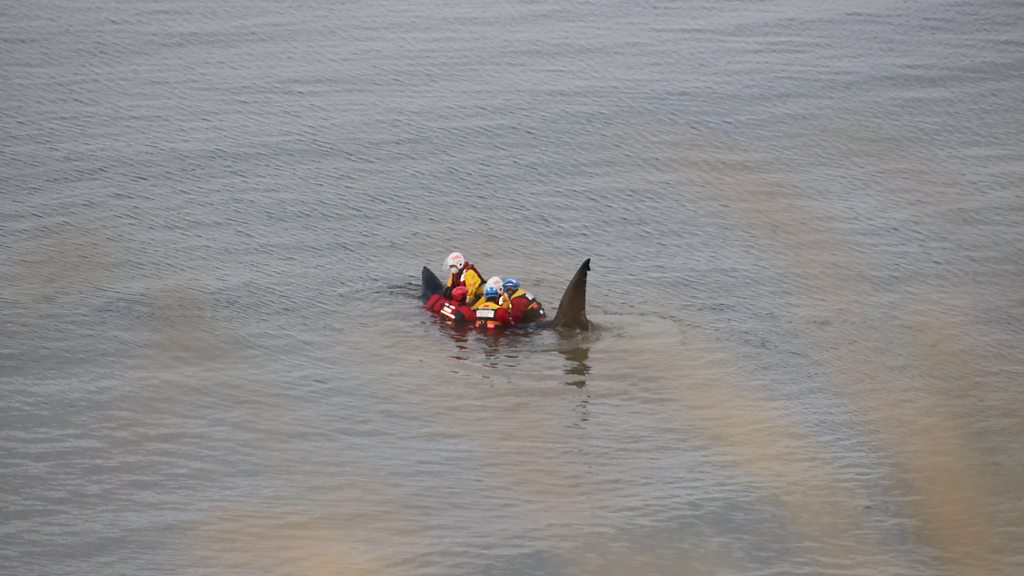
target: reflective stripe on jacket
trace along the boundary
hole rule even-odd
[[[508,312],[493,302],[485,301],[480,307],[475,310],[476,327],[484,330],[502,328],[511,324]]]
[[[447,301],[440,309],[439,314],[442,319],[451,323],[470,322],[475,322],[475,312],[463,303],[458,303],[451,301]]]

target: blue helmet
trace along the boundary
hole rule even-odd
[[[521,288],[520,282],[516,279],[512,278],[509,278],[503,281],[503,288],[506,292],[511,293],[515,292]]]
[[[492,285],[486,287],[484,291],[484,297],[487,299],[493,298],[497,298],[501,295],[501,290],[497,287]]]

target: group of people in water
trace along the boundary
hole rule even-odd
[[[542,305],[533,295],[523,289],[520,282],[512,277],[504,280],[496,276],[489,278],[485,283],[479,270],[465,259],[461,253],[455,251],[446,258],[445,267],[450,271],[446,286],[442,293],[434,295],[426,303],[425,308],[451,324],[470,325],[485,331],[501,329],[531,323],[545,318],[546,314]]]

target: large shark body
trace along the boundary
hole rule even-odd
[[[586,315],[586,290],[587,278],[590,267],[589,257],[580,266],[564,291],[561,300],[554,318],[539,321],[530,325],[543,328],[590,330],[591,324]],[[428,267],[424,266],[422,272],[421,301],[426,302],[431,296],[443,292],[445,285]]]

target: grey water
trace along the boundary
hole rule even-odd
[[[1006,575],[1024,572],[1024,14],[1013,0],[537,1],[392,1],[0,0],[0,574],[22,576],[102,574],[505,575]],[[516,276],[552,310],[577,265],[591,257],[587,333],[529,332],[493,337],[441,327],[418,307],[419,271],[459,249],[487,275]]]

